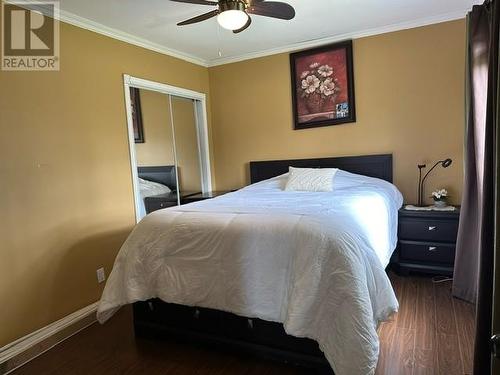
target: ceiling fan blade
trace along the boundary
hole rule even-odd
[[[170,0],[176,2],[193,4],[202,5],[218,6],[218,2],[214,1],[200,0]]]
[[[206,20],[215,16],[218,15],[219,11],[218,9],[217,9],[201,15],[197,16],[181,22],[177,24],[177,26],[181,26],[191,24],[200,22]]]
[[[251,25],[252,21],[251,17],[249,16],[248,15],[248,19],[245,25],[239,29],[235,30],[233,30],[233,34],[234,33],[236,34],[241,32],[245,30]]]
[[[295,16],[295,12],[294,8],[290,5],[282,2],[268,1],[264,1],[256,3],[254,1],[247,10],[247,13],[264,16],[286,20],[292,20]]]

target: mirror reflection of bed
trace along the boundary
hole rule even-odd
[[[182,197],[202,192],[202,183],[196,115],[195,101],[150,90],[131,88],[132,109],[135,137],[134,149],[137,168],[137,184],[140,196],[136,201],[136,208],[141,218],[154,211],[182,204]]]
[[[176,177],[176,170],[174,165],[168,166],[152,166],[138,167],[138,171],[139,187],[141,198],[140,212],[142,217],[151,212],[164,208],[175,206],[178,204],[178,195]]]

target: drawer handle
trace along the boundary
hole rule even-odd
[[[247,319],[247,325],[249,329],[253,329],[254,328],[254,324],[252,319]]]
[[[195,319],[199,319],[200,315],[200,310],[196,309],[194,312],[193,316]]]
[[[428,229],[429,231],[433,231],[437,229],[437,227],[435,226],[429,226]]]
[[[433,246],[429,246],[428,250],[432,252],[437,251],[437,247]]]
[[[154,311],[154,306],[152,302],[150,301],[148,301],[148,306],[150,310],[150,311]]]

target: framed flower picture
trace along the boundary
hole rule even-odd
[[[145,143],[142,118],[142,114],[140,98],[140,90],[131,86],[130,90],[130,94],[132,114],[134,137],[135,143]]]
[[[352,40],[338,43],[292,54],[290,56],[294,125],[294,129],[301,129],[342,124],[356,121],[355,112],[353,65],[352,52]]]

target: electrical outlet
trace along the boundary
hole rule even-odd
[[[98,283],[101,283],[105,281],[106,279],[105,271],[104,268],[100,268],[96,270]]]

